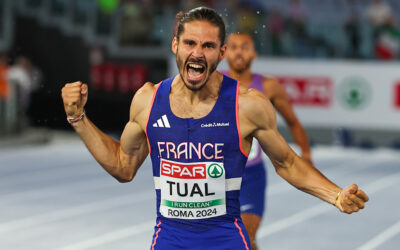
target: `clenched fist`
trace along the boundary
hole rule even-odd
[[[353,184],[352,184],[341,191],[335,203],[335,206],[338,207],[340,211],[350,214],[364,208],[365,204],[369,199],[369,198],[365,193],[365,192],[359,189],[357,185]]]
[[[78,81],[79,82],[67,83],[62,89],[62,97],[64,105],[64,108],[67,115],[67,118],[76,118],[80,116],[84,111],[84,107],[87,101],[88,97],[88,87],[86,84],[82,84],[82,82]]]

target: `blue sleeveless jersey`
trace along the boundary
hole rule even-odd
[[[233,222],[240,217],[239,191],[247,157],[241,147],[239,126],[237,114],[238,106],[237,102],[239,87],[238,82],[224,75],[219,95],[213,108],[207,116],[198,119],[177,117],[171,112],[169,97],[173,78],[167,79],[160,83],[153,97],[153,104],[149,116],[146,128],[153,171],[157,200],[157,219],[166,224],[180,226],[194,230],[202,230],[226,222]]]
[[[262,163],[263,165],[262,153],[262,149],[258,142],[255,138],[253,138],[253,142],[251,150],[248,156],[248,160],[245,167],[261,166]],[[249,85],[249,89],[254,88],[258,90],[263,93],[264,93],[263,86],[263,82],[264,78],[263,75],[257,74],[252,74],[252,81],[250,87]],[[229,72],[227,71],[221,71],[224,75],[229,76]]]

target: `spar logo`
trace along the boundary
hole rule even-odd
[[[206,164],[202,163],[186,164],[182,164],[175,162],[168,161],[162,160],[161,163],[161,175],[182,179],[206,179]]]
[[[219,165],[215,163],[213,164],[211,164],[208,168],[208,175],[213,178],[218,178],[222,176],[224,172],[223,168]]]

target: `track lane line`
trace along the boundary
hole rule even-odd
[[[260,228],[257,234],[257,240],[268,236],[272,234],[283,230],[289,228],[289,227],[305,221],[315,217],[332,210],[332,206],[326,203],[322,203],[303,210],[291,216],[276,221]],[[400,182],[400,173],[393,174],[381,178],[363,187],[363,191],[364,189],[368,195],[372,195]]]

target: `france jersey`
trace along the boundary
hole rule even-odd
[[[242,184],[240,194],[240,208],[242,213],[250,213],[255,214],[262,218],[264,213],[265,207],[265,201],[267,182],[267,173],[266,168],[263,162],[262,155],[262,151],[261,147],[256,139],[253,139],[251,150],[248,156],[248,160],[246,164],[246,168],[242,178]],[[248,89],[254,88],[264,93],[263,86],[263,81],[264,77],[259,74],[252,74],[252,80],[251,84]],[[224,75],[228,75],[228,71],[223,71]]]
[[[249,242],[247,233],[241,221],[239,197],[241,183],[247,157],[241,146],[241,140],[238,119],[238,100],[239,86],[236,80],[224,76],[218,98],[210,113],[199,119],[177,117],[171,110],[169,98],[173,77],[165,80],[159,84],[153,98],[153,102],[147,122],[146,131],[153,168],[153,174],[157,199],[157,221],[151,249],[249,249]]]
[[[246,168],[261,164],[263,163],[262,156],[262,151],[261,147],[258,142],[254,137],[253,139],[253,143],[251,149],[251,150],[248,156],[248,160],[246,164]],[[249,89],[254,88],[258,90],[263,93],[264,93],[263,86],[263,76],[259,74],[252,74],[252,81],[250,86]],[[229,72],[227,71],[221,71],[224,75],[228,76]]]

